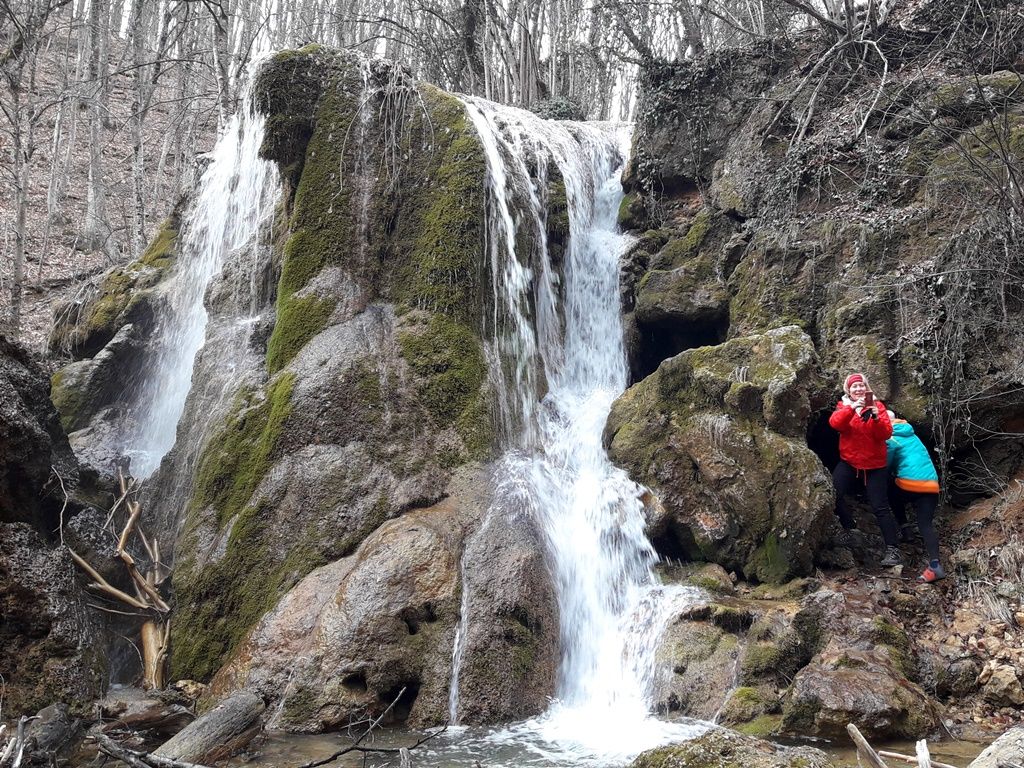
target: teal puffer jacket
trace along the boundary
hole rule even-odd
[[[938,476],[927,449],[915,433],[912,426],[908,422],[901,420],[893,420],[893,436],[887,441],[888,465],[899,487],[909,491],[928,493],[939,493]]]

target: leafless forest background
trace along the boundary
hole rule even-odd
[[[43,349],[54,297],[84,290],[106,267],[138,257],[154,229],[192,181],[198,155],[208,150],[238,102],[247,67],[263,52],[315,42],[401,61],[418,77],[445,88],[537,110],[546,116],[630,119],[640,65],[655,61],[673,61],[711,50],[864,13],[883,13],[873,0],[823,0],[817,5],[796,0],[419,0],[0,0],[0,323],[8,335]]]

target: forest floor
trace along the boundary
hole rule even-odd
[[[30,162],[27,221],[25,236],[26,261],[20,341],[37,353],[45,353],[54,305],[72,300],[97,280],[105,269],[133,259],[128,237],[132,218],[132,144],[129,120],[133,109],[134,85],[127,47],[117,39],[112,43],[109,84],[101,152],[110,238],[104,249],[90,250],[84,242],[90,156],[88,95],[69,85],[74,79],[75,43],[69,38],[46,48],[37,72],[36,92],[52,103],[35,125],[35,149]],[[166,82],[157,90],[143,130],[147,237],[160,225],[192,178],[194,153],[210,150],[216,137],[216,114],[203,102],[186,112],[173,97],[173,82]],[[13,184],[0,184],[0,317],[8,312],[15,242],[15,205]],[[0,136],[0,170],[10,170],[11,159]],[[188,149],[179,159],[180,147]]]

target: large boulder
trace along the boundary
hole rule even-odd
[[[840,591],[824,589],[807,597],[803,602],[799,619],[803,626],[813,629],[819,651],[810,662],[795,674],[783,708],[783,730],[797,734],[841,738],[848,723],[853,723],[869,738],[922,738],[938,726],[940,707],[919,685],[915,649],[907,633],[879,603],[878,596],[865,588]]]
[[[108,679],[106,637],[78,582],[75,565],[66,549],[55,548],[25,522],[0,522],[0,636],[0,674],[4,682],[4,716],[31,715],[43,707],[59,702],[69,705],[78,716],[89,712],[92,700],[102,695]]]
[[[1010,729],[988,747],[970,764],[969,768],[998,768],[1003,765],[1024,761],[1024,727],[1019,726]]]
[[[823,751],[810,747],[789,747],[719,728],[712,729],[691,741],[681,744],[662,747],[644,752],[631,763],[630,768],[732,768],[737,765],[747,768],[833,768],[834,764]]]
[[[443,499],[458,468],[490,457],[494,435],[480,318],[485,303],[477,262],[483,247],[484,153],[459,100],[413,81],[399,67],[311,46],[277,55],[262,69],[255,85],[255,103],[268,117],[262,155],[277,163],[288,182],[274,231],[276,254],[268,260],[271,290],[256,297],[262,311],[240,356],[227,331],[242,319],[230,300],[246,259],[232,260],[206,294],[212,322],[179,430],[178,444],[155,481],[154,508],[168,530],[179,530],[174,580],[178,608],[173,627],[173,676],[208,680],[237,651],[254,624],[311,571],[341,558],[347,562],[379,527],[413,509],[427,507]],[[398,161],[378,139],[393,127],[398,122],[410,151]],[[217,369],[218,356],[241,357],[234,381]],[[387,96],[398,81],[418,96],[398,106]],[[266,270],[257,269],[256,282],[262,285]],[[421,706],[432,717],[442,710]]]
[[[530,509],[502,509],[495,506],[487,514],[482,525],[467,542],[464,558],[464,614],[458,656],[458,695],[457,722],[467,724],[520,720],[544,710],[555,692],[559,658],[559,617],[557,599],[545,559],[546,546]]]
[[[78,466],[50,399],[48,375],[39,362],[24,348],[0,336],[0,522],[24,521],[52,530],[57,514],[65,500],[60,486],[63,481],[65,491],[70,492],[77,487],[79,479]]]
[[[780,582],[809,571],[831,515],[833,500],[831,483],[817,456],[806,446],[805,436],[816,385],[816,356],[810,338],[797,327],[785,327],[716,346],[691,349],[663,362],[656,372],[628,390],[614,403],[605,432],[611,458],[657,494],[649,532],[663,553],[716,563],[760,581]]]
[[[472,488],[480,479],[472,475],[460,484],[461,491],[432,507],[414,510],[377,528],[354,553],[315,570],[298,583],[254,628],[212,682],[210,694],[217,699],[242,688],[257,690],[271,702],[269,726],[307,732],[338,729],[357,715],[380,715],[394,703],[388,719],[430,723],[447,720],[452,653],[460,606],[460,555],[464,529],[482,510],[483,501]]]

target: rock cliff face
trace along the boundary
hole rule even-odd
[[[713,718],[753,734],[833,735],[851,719],[872,735],[918,737],[937,724],[936,696],[980,686],[972,666],[939,675],[946,656],[911,642],[905,608],[926,598],[794,579],[837,561],[826,545],[832,510],[826,418],[846,370],[865,370],[879,396],[925,431],[932,420],[946,426],[947,456],[971,440],[999,477],[1019,465],[1019,444],[983,440],[937,397],[954,382],[970,407],[972,429],[1011,431],[1021,408],[1019,296],[1011,281],[971,286],[939,277],[965,274],[962,258],[994,243],[981,212],[988,198],[964,174],[994,160],[983,132],[1002,120],[1013,157],[1020,159],[1021,84],[1004,56],[980,79],[951,57],[940,77],[919,69],[923,20],[908,15],[884,43],[895,66],[866,122],[869,140],[851,141],[877,91],[877,78],[857,77],[811,106],[796,73],[819,50],[814,39],[732,52],[649,71],[620,220],[638,235],[623,269],[622,293],[635,383],[615,404],[604,435],[613,459],[650,488],[648,531],[663,556],[713,564],[689,581],[710,591],[706,602],[674,618],[661,645],[658,708],[666,713]],[[489,462],[498,451],[489,365],[490,276],[485,263],[485,155],[460,100],[408,78],[400,68],[314,47],[279,54],[260,72],[253,101],[268,123],[261,155],[277,164],[285,191],[273,221],[253,244],[230,254],[204,299],[210,318],[175,447],[150,483],[146,509],[175,550],[172,676],[210,680],[212,697],[249,687],[267,698],[271,726],[302,731],[331,730],[368,711],[423,725],[448,719],[455,634],[461,633],[457,717],[467,723],[517,719],[542,711],[553,692],[558,660],[558,610],[539,535],[528,516],[488,517]],[[176,273],[186,216],[176,216],[140,262],[108,274],[95,297],[63,313],[53,341],[78,359],[55,376],[53,398],[81,456],[97,471],[109,472],[116,456],[96,453],[103,432],[120,419],[118,391],[145,363],[144,339]],[[968,300],[988,301],[997,287],[1006,299],[982,344],[948,334],[948,314]],[[556,263],[568,228],[564,186],[550,173],[549,246]],[[1010,677],[991,671],[993,700],[1016,696]],[[53,417],[31,434],[55,439]],[[39,461],[28,470],[37,486],[48,473]],[[941,624],[941,604],[926,605],[929,622]],[[4,525],[24,526],[24,518],[4,509]],[[669,763],[694,757],[683,752],[653,757]],[[711,743],[702,760],[735,746]]]
[[[457,467],[489,457],[492,443],[480,318],[483,308],[478,261],[482,248],[484,157],[458,100],[409,80],[400,70],[313,48],[277,55],[256,83],[255,104],[269,116],[263,154],[281,166],[288,190],[280,217],[276,288],[262,371],[254,371],[200,453],[176,553],[173,675],[208,679],[224,662],[235,659],[219,680],[276,680],[266,655],[250,648],[286,640],[264,626],[308,606],[302,595],[316,586],[339,613],[320,622],[325,669],[343,669],[337,685],[350,694],[335,701],[332,687],[319,685],[320,668],[311,661],[309,684],[299,683],[282,698],[282,726],[306,729],[331,728],[356,710],[382,708],[405,686],[400,716],[408,716],[417,700],[421,720],[440,720],[447,691],[441,658],[450,656],[459,595],[458,565],[462,530],[472,522],[449,503],[444,524],[438,507]],[[383,557],[394,571],[394,588],[444,552],[449,562],[406,596],[381,583],[375,598],[352,586],[377,577]],[[296,591],[247,639],[254,626],[294,585]],[[443,549],[423,531],[445,533]],[[418,507],[427,529],[409,522]],[[280,686],[267,685],[268,694],[281,694]],[[384,638],[397,628],[396,645]]]
[[[815,36],[716,54],[686,63],[648,69],[620,221],[640,236],[625,265],[623,287],[637,385],[616,406],[606,434],[614,457],[657,492],[673,535],[660,537],[661,551],[719,562],[747,577],[773,581],[809,571],[827,513],[830,492],[821,466],[837,460],[834,436],[825,422],[848,371],[865,371],[877,395],[937,445],[947,485],[957,493],[1005,483],[1021,463],[1022,441],[1012,439],[1021,401],[1020,333],[1019,244],[1011,241],[1013,204],[1001,198],[998,175],[1020,165],[1021,76],[1010,70],[1018,49],[983,48],[983,16],[965,18],[963,33],[930,70],[929,30],[948,9],[926,2],[899,7],[879,43],[890,64],[883,88],[876,73],[862,71],[840,90],[824,74],[802,90],[800,70],[828,47]],[[760,521],[737,534],[737,512],[761,520],[790,518],[782,501],[822,513],[818,524],[797,513],[807,549],[775,571],[752,551],[778,551],[779,530]],[[801,334],[804,364],[761,375],[768,337]],[[741,489],[769,496],[763,504],[738,495]],[[1003,277],[971,279],[977,268]],[[987,468],[960,463],[979,454]],[[776,405],[796,408],[793,414],[772,414]]]
[[[821,567],[852,567],[850,551],[829,546],[833,491],[827,474],[838,458],[836,438],[826,423],[848,371],[865,371],[877,395],[936,447],[935,457],[952,497],[1002,488],[1020,472],[1024,441],[1020,438],[1023,250],[1013,222],[1021,203],[1002,186],[1024,165],[1020,35],[990,41],[984,30],[1012,27],[1016,4],[986,3],[967,12],[954,39],[935,45],[952,9],[947,3],[899,3],[877,44],[889,67],[884,81],[871,66],[839,77],[811,69],[831,44],[812,34],[647,70],[619,222],[638,237],[624,264],[622,287],[634,384],[614,405],[604,436],[612,458],[651,489],[649,531],[660,554],[716,564],[686,578],[717,596],[673,621],[661,643],[658,706],[665,712],[710,717],[753,734],[838,735],[848,721],[877,736],[917,737],[938,726],[942,701],[956,709],[972,699],[978,709],[1004,708],[1020,683],[995,657],[982,664],[959,654],[963,636],[946,646],[929,630],[951,599],[849,572],[852,583],[783,582]],[[952,550],[997,545],[1004,554],[1020,552],[1019,500],[1012,486],[966,519],[1002,521],[999,539],[957,522],[942,531]],[[990,631],[1017,649],[1020,635],[1001,620],[1019,607],[1019,591],[1000,585]],[[873,557],[860,539],[851,550],[870,569]],[[973,553],[964,562],[992,573]],[[763,583],[732,591],[736,579]]]
[[[983,485],[982,471],[959,469],[962,453],[981,453],[994,483],[1012,476],[1021,461],[1020,440],[1008,440],[1020,408],[1020,299],[1016,279],[979,279],[975,269],[1018,275],[1021,259],[1009,225],[1016,204],[1001,195],[999,178],[1021,162],[1022,81],[1012,68],[1020,46],[985,47],[985,17],[996,23],[1010,11],[997,4],[970,12],[962,29],[931,68],[930,35],[948,9],[934,2],[899,6],[879,43],[890,64],[882,90],[878,73],[862,70],[842,88],[823,75],[801,90],[799,71],[827,47],[814,36],[718,54],[649,71],[634,139],[634,156],[622,223],[643,232],[629,262],[624,297],[633,322],[634,370],[642,377],[671,355],[691,346],[744,338],[794,324],[809,335],[821,367],[805,381],[812,403],[812,447],[829,460],[814,437],[846,371],[864,370],[877,394],[924,433],[935,432],[957,490],[973,490]]]
[[[0,673],[3,679],[4,712],[8,715],[34,714],[38,709],[56,702],[70,704],[77,713],[88,711],[90,701],[102,694],[106,685],[106,660],[101,623],[89,608],[70,556],[53,533],[65,521],[69,540],[80,546],[85,514],[79,501],[65,502],[65,493],[74,494],[80,487],[79,468],[48,396],[49,384],[45,369],[25,350],[0,336],[0,616]]]
[[[228,254],[206,291],[207,326],[174,448],[147,484],[145,510],[151,526],[174,556],[171,676],[213,680],[215,696],[245,686],[266,694],[275,725],[300,730],[330,730],[357,713],[382,711],[404,689],[392,716],[432,724],[446,719],[454,637],[460,618],[463,550],[477,552],[465,577],[475,585],[474,621],[466,627],[460,718],[465,722],[504,720],[539,713],[553,693],[558,653],[558,611],[534,520],[502,520],[480,529],[487,508],[485,464],[496,454],[494,402],[485,355],[492,299],[484,226],[487,167],[483,149],[461,101],[428,85],[413,82],[400,67],[312,47],[280,53],[262,69],[253,90],[253,105],[267,120],[261,156],[277,164],[285,193],[272,222],[248,245]],[[94,295],[59,311],[52,344],[77,359],[54,376],[54,400],[81,456],[99,472],[113,472],[124,446],[105,438],[135,417],[123,404],[150,354],[142,340],[159,323],[175,281],[186,267],[190,207],[183,202],[141,261],[106,274]],[[566,215],[564,183],[551,175],[551,249],[558,250]],[[280,662],[301,643],[302,669]]]

